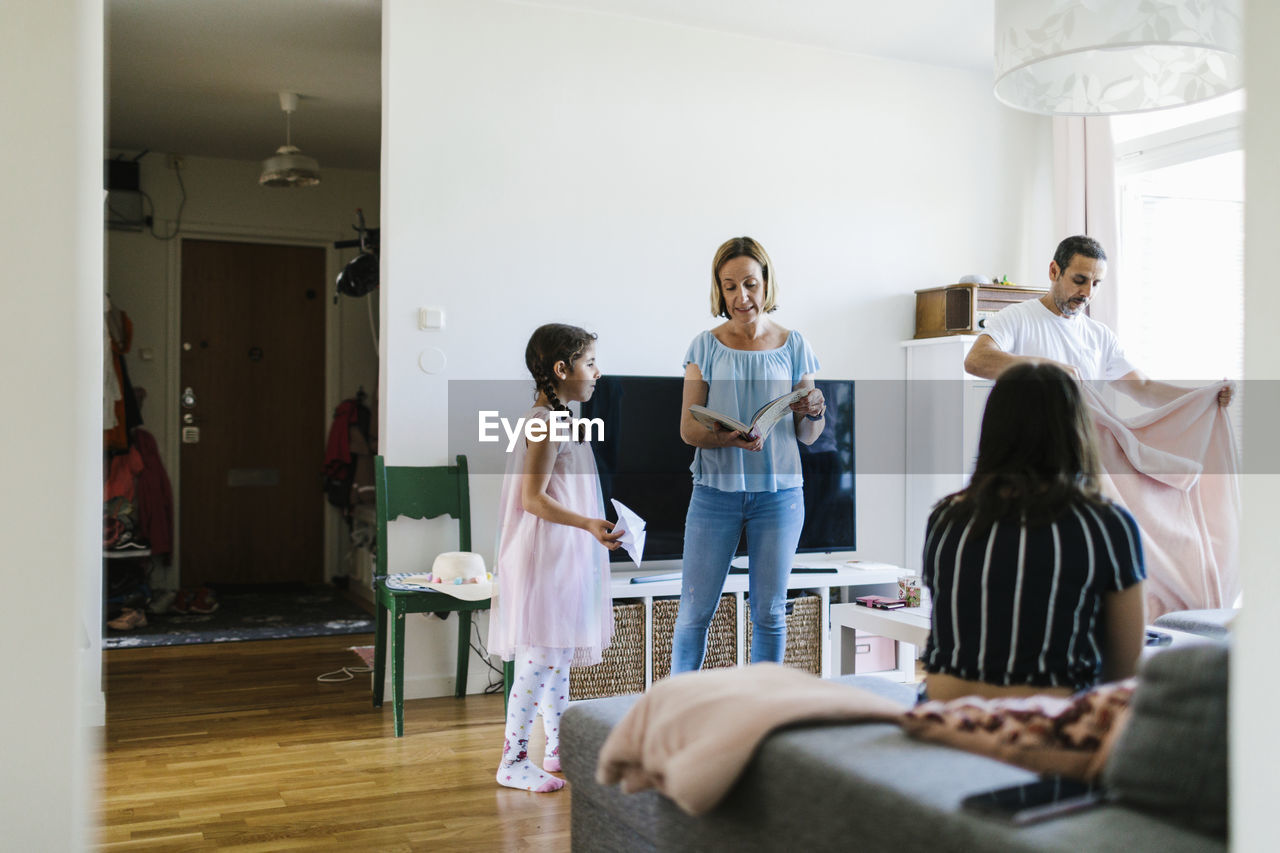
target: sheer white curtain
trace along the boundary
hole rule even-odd
[[[1116,186],[1115,149],[1109,117],[1058,116],[1053,118],[1055,214],[1056,242],[1070,235],[1084,234],[1100,241],[1108,256],[1106,279],[1094,296],[1089,310],[1092,317],[1119,333],[1117,293],[1121,282],[1122,259]],[[1048,259],[1044,259],[1044,274],[1047,279]]]

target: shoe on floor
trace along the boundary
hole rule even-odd
[[[179,590],[169,608],[174,612],[183,615],[190,613],[190,606],[194,596],[192,592],[188,590]]]
[[[116,630],[131,630],[138,627],[147,627],[147,622],[145,614],[141,609],[128,608],[124,608],[119,616],[114,619],[107,622],[107,627]]]
[[[159,590],[156,595],[151,598],[147,606],[147,611],[153,614],[163,614],[169,612],[173,607],[177,597],[177,592],[173,590]]]
[[[201,587],[195,594],[194,598],[190,603],[189,608],[192,613],[209,614],[215,612],[220,606],[212,589],[205,587]]]

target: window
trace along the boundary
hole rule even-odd
[[[1202,105],[1111,119],[1117,154],[1117,181],[1122,249],[1117,296],[1117,327],[1129,358],[1150,377],[1195,386],[1220,378],[1240,379],[1243,375],[1243,213],[1244,187],[1242,137],[1243,92]],[[1233,404],[1231,413],[1238,439],[1240,435],[1242,405]]]
[[[1243,151],[1234,151],[1135,174],[1121,181],[1121,227],[1124,245],[1122,290],[1117,294],[1126,350],[1144,372],[1172,380],[1210,380],[1243,375]]]

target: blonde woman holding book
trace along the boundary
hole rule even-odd
[[[772,263],[763,246],[748,236],[726,241],[714,254],[710,297],[711,313],[725,321],[695,337],[686,354],[680,434],[686,443],[696,448],[692,468],[694,488],[686,518],[680,608],[674,631],[671,674],[700,669],[705,655],[707,632],[742,532],[747,533],[753,662],[781,662],[786,640],[785,605],[787,580],[804,521],[804,503],[798,442],[812,445],[824,428],[825,400],[813,382],[820,363],[801,333],[783,327],[767,316],[777,309],[777,284]],[[706,425],[689,410],[697,405],[748,423],[760,406],[789,391],[808,388],[811,392],[790,404],[791,416],[782,418],[765,436],[754,430],[746,434],[719,424]]]

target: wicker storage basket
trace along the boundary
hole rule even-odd
[[[787,634],[783,665],[808,671],[816,675],[821,675],[822,619],[821,597],[813,594],[803,594],[788,600]],[[746,618],[746,657],[749,663],[752,632],[751,620]]]
[[[702,669],[730,667],[737,665],[737,634],[736,597],[730,593],[721,596],[720,602],[709,626],[707,650]],[[655,599],[652,603],[652,680],[655,682],[669,675],[674,628],[678,612],[679,599]]]
[[[614,608],[615,629],[611,644],[603,653],[601,662],[590,666],[570,668],[570,699],[574,700],[640,693],[644,691],[645,650],[644,645],[644,604],[638,603],[615,603]]]

